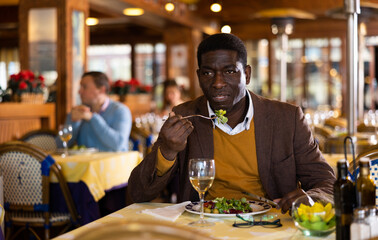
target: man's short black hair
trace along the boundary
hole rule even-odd
[[[247,63],[247,52],[244,44],[242,40],[236,36],[232,34],[224,33],[220,33],[209,36],[205,39],[199,44],[197,52],[197,58],[199,68],[201,65],[201,56],[206,53],[211,51],[220,50],[232,50],[237,52],[238,58],[241,62],[242,63],[244,68],[246,67]]]
[[[91,76],[92,77],[97,88],[99,88],[103,86],[105,87],[106,93],[108,93],[110,89],[110,85],[108,77],[103,73],[102,72],[94,71],[89,71],[91,72],[86,72],[82,75],[82,79],[83,78],[87,76]]]

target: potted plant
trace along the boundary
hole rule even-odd
[[[32,71],[28,70],[21,70],[18,74],[14,74],[10,76],[6,93],[10,95],[12,100],[18,102],[25,102],[42,103],[44,102],[43,98],[44,88],[45,86],[44,81],[44,77],[41,75],[36,76]]]

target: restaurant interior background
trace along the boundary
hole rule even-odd
[[[80,101],[77,93],[81,72],[93,70],[106,72],[113,83],[121,79],[129,83],[133,79],[145,86],[151,86],[150,98],[136,107],[130,106],[134,118],[151,110],[150,102],[152,98],[158,107],[162,103],[162,82],[168,79],[175,79],[183,88],[187,99],[193,98],[201,94],[195,73],[197,67],[195,55],[198,43],[206,36],[220,31],[223,26],[228,25],[232,32],[244,40],[248,53],[248,63],[252,66],[253,72],[249,89],[266,97],[287,101],[301,106],[306,110],[332,110],[336,117],[345,116],[347,93],[347,65],[346,60],[347,24],[343,0],[313,1],[291,0],[266,0],[262,1],[228,0],[84,0],[80,1],[62,0],[52,2],[47,0],[0,0],[0,88],[6,89],[9,76],[18,72],[22,69],[28,69],[41,74],[45,77],[48,90],[56,89],[56,124],[62,123],[71,107]],[[358,120],[363,119],[364,111],[375,110],[378,105],[377,82],[375,75],[377,71],[378,19],[378,0],[360,0],[361,12],[358,16],[359,61],[358,88]],[[139,16],[126,16],[124,8],[142,8],[145,12]],[[220,2],[223,9],[219,12],[211,12],[210,7],[213,2]],[[84,19],[95,18],[96,25],[84,25]],[[174,8],[171,12],[165,9],[166,3],[174,3]],[[286,72],[286,80],[283,86],[281,78],[282,71]],[[284,59],[287,67],[280,67]],[[284,37],[288,37],[287,44]]]

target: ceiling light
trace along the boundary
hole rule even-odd
[[[231,33],[231,27],[229,25],[225,25],[221,28],[221,32],[224,33]]]
[[[86,25],[91,26],[97,25],[99,21],[97,18],[89,17],[86,19]]]
[[[165,4],[165,10],[169,12],[171,12],[175,9],[175,5],[173,3],[169,2]]]
[[[211,11],[216,12],[220,12],[222,10],[222,6],[220,2],[221,1],[217,1],[215,0],[210,7]]]
[[[127,8],[123,10],[123,14],[129,16],[139,16],[144,14],[144,10],[140,8]]]

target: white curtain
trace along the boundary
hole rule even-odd
[[[0,48],[0,87],[4,90],[7,86],[7,82],[9,78],[10,75],[17,73],[20,71],[19,51],[18,48]]]

